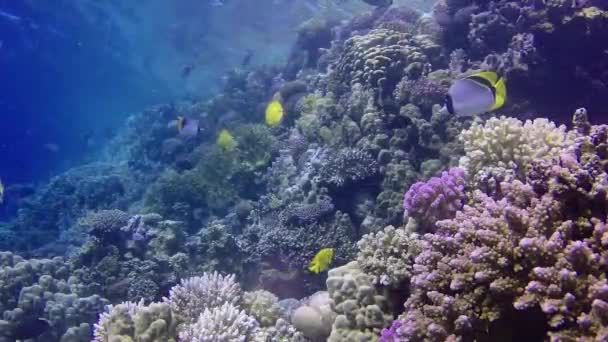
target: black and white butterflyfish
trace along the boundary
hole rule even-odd
[[[442,111],[447,112],[453,115],[465,117],[472,116],[496,110],[502,107],[506,100],[506,93],[507,93],[505,80],[495,72],[491,71],[485,71],[473,74],[465,78],[455,81],[449,88]]]
[[[176,121],[176,125],[179,135],[187,137],[193,137],[199,134],[202,130],[199,120],[185,117],[183,116],[179,116]]]

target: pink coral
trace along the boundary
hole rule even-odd
[[[407,215],[414,218],[420,223],[430,228],[436,221],[453,217],[457,210],[461,209],[465,198],[464,188],[465,182],[465,173],[463,169],[457,168],[451,168],[450,170],[442,172],[441,177],[434,177],[426,182],[418,182],[412,185],[404,197],[404,207]]]
[[[606,223],[608,212],[608,126],[593,126],[587,135],[576,133],[575,144],[565,147],[559,159],[553,161],[541,160],[533,161],[532,170],[523,181],[513,180],[501,183],[501,194],[493,197],[477,189],[468,195],[469,203],[452,218],[436,222],[436,232],[424,235],[421,241],[422,251],[415,259],[411,281],[411,295],[405,305],[405,310],[394,330],[393,336],[407,340],[455,340],[473,338],[492,333],[493,323],[504,318],[539,313],[547,324],[537,324],[537,330],[552,341],[603,340],[608,339],[608,230]]]

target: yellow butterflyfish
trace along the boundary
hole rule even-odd
[[[270,127],[275,127],[279,125],[282,121],[284,116],[284,110],[281,102],[277,100],[272,100],[267,106],[265,114],[266,124]]]
[[[216,142],[218,146],[224,150],[229,151],[233,150],[236,147],[237,143],[235,139],[230,132],[226,129],[222,129],[219,134]]]
[[[333,259],[334,253],[334,248],[324,248],[319,251],[314,257],[310,264],[308,269],[312,272],[317,274],[326,271],[329,267]]]

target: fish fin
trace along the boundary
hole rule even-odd
[[[313,261],[309,267],[309,271],[310,271],[317,274],[320,272],[320,268],[318,264],[319,263],[314,262]]]
[[[501,78],[495,85],[495,102],[491,110],[495,110],[501,108],[504,104],[506,100],[507,93],[506,84],[504,78]]]
[[[499,78],[497,73],[492,71],[485,71],[483,72],[479,72],[469,76],[469,77],[466,78],[473,77],[477,77],[482,78],[486,80],[491,84],[493,85],[497,83],[498,80],[499,82]]]

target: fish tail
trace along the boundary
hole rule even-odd
[[[491,110],[495,110],[501,108],[504,104],[506,100],[507,92],[505,80],[504,78],[501,78],[497,81],[495,85],[495,101],[494,105]]]

